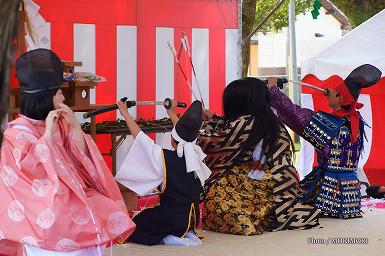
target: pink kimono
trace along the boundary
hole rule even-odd
[[[83,135],[89,152],[83,152],[73,139],[71,130],[66,120],[60,118],[58,128],[51,141],[44,136],[46,122],[33,120],[22,116],[10,123],[4,134],[4,140],[1,148],[0,171],[0,193],[1,197],[0,208],[0,255],[10,255],[13,247],[15,254],[17,250],[16,245],[25,244],[53,251],[72,251],[99,245],[108,245],[113,241],[123,241],[134,231],[135,225],[129,217],[123,200],[116,183],[92,138],[88,135]]]

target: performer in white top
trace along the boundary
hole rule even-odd
[[[145,195],[157,188],[161,191],[160,198],[160,205],[153,208],[146,209],[141,212],[133,219],[137,226],[129,241],[142,244],[153,245],[162,243],[191,245],[202,244],[196,234],[195,229],[199,221],[199,197],[201,188],[208,176],[212,173],[203,161],[206,156],[196,142],[197,135],[202,124],[202,102],[194,101],[186,112],[179,120],[172,110],[168,112],[175,126],[171,133],[171,143],[176,150],[167,150],[156,144],[147,135],[142,132],[129,113],[125,103],[118,101],[120,113],[124,116],[128,127],[135,140],[129,152],[115,178],[120,183],[140,195]]]

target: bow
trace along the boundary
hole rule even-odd
[[[173,138],[178,141],[177,152],[178,157],[182,158],[185,154],[186,168],[188,173],[195,172],[196,178],[197,176],[200,180],[203,187],[205,181],[210,177],[211,173],[210,169],[206,165],[203,161],[207,155],[202,151],[201,147],[197,145],[195,140],[191,142],[187,142],[180,138],[176,132],[175,127],[171,133]]]

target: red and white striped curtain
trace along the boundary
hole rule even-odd
[[[132,100],[163,100],[167,97],[189,103],[194,99],[167,45],[167,41],[172,42],[177,50],[180,46],[182,33],[186,34],[189,40],[193,61],[197,74],[205,105],[215,112],[221,113],[222,92],[226,84],[240,76],[238,45],[239,40],[238,19],[238,0],[164,0],[160,1],[148,0],[70,0],[66,1],[56,0],[25,0],[29,17],[35,31],[35,43],[27,36],[27,41],[31,46],[49,48],[58,54],[62,60],[82,61],[83,65],[74,71],[85,71],[95,73],[106,78],[107,82],[99,84],[91,94],[91,103],[110,104],[125,96]],[[164,107],[142,106],[130,109],[133,115],[139,118],[151,119],[165,117],[166,113]],[[195,91],[197,92],[196,82],[186,55],[182,52],[180,62],[187,73]],[[111,147],[108,137],[98,136],[97,141],[101,151],[106,151]],[[98,120],[115,120],[117,116],[115,111],[98,116]],[[157,140],[168,141],[159,137]]]

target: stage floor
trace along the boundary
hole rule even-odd
[[[294,231],[266,232],[263,235],[248,237],[229,235],[205,231],[200,231],[199,234],[205,237],[202,246],[193,247],[159,246],[144,246],[133,244],[126,244],[114,247],[112,251],[114,256],[177,256],[199,255],[222,256],[254,256],[258,255],[269,256],[281,255],[310,256],[314,255],[319,256],[323,255],[360,256],[368,255],[375,256],[385,255],[385,209],[373,208],[363,208],[364,214],[364,218],[347,220],[337,219],[326,219],[324,218],[320,220],[320,228],[316,228],[308,230]],[[338,241],[329,239],[329,244],[315,244],[318,243],[327,243],[327,238],[363,238],[363,240],[356,242],[368,242],[364,244],[331,244]],[[110,250],[107,249],[105,256],[110,255]]]

